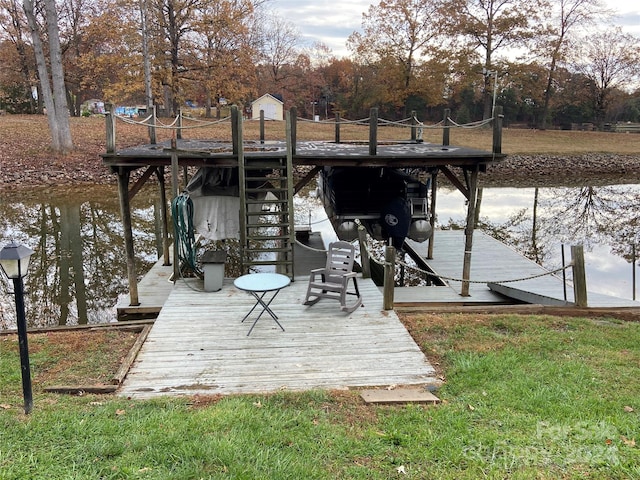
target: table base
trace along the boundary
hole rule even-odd
[[[256,300],[255,304],[252,308],[245,316],[242,320],[243,323],[260,304],[263,307],[262,310],[254,321],[247,335],[248,337],[264,312],[267,312],[281,329],[284,331],[286,331],[278,321],[277,315],[271,310],[269,306],[274,299],[280,290],[276,290],[269,300],[265,304],[264,298],[267,292],[264,292],[260,295],[253,291],[249,292],[253,295]]]

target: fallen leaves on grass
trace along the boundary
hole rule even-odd
[[[629,439],[624,436],[621,436],[621,439],[624,444],[631,447],[635,447],[636,445],[635,438]]]

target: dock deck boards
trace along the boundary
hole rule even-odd
[[[225,394],[254,393],[321,388],[335,389],[395,385],[422,385],[436,382],[434,370],[393,311],[382,311],[382,295],[371,280],[359,280],[359,286],[364,299],[362,307],[349,315],[340,311],[338,301],[323,300],[311,307],[302,305],[307,287],[307,278],[299,278],[277,295],[272,307],[286,331],[281,330],[267,314],[262,316],[249,337],[250,318],[242,324],[241,320],[255,302],[250,295],[235,288],[231,280],[225,279],[222,291],[207,293],[195,291],[183,281],[178,282],[168,298],[136,360],[119,391],[120,395],[136,398],[147,398],[160,395]]]
[[[131,306],[129,296],[122,296],[118,301],[116,308],[117,314],[119,319],[131,315],[143,314],[148,315],[157,315],[161,310],[170,293],[173,289],[174,284],[170,279],[173,273],[173,265],[166,266],[163,259],[159,259],[151,268],[138,284],[139,301],[141,305]]]
[[[486,282],[497,283],[500,291],[512,297],[528,303],[538,303],[550,305],[564,304],[563,282],[560,275],[547,275],[514,282],[509,281],[549,273],[546,269],[521,255],[511,248],[488,235],[476,229],[471,259],[470,297],[460,297],[461,281],[448,281],[450,287],[412,287],[395,290],[395,302],[400,303],[429,303],[436,302],[465,304],[492,303],[513,303],[513,300],[490,289]],[[407,242],[420,255],[437,274],[445,277],[458,279],[462,278],[464,247],[464,232],[457,230],[435,230],[433,259],[426,259],[428,243]],[[639,307],[640,303],[621,298],[588,292],[588,302],[590,307]],[[567,287],[567,302],[573,302],[573,289]]]

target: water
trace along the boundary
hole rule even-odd
[[[92,186],[91,187],[43,189],[3,194],[0,206],[0,245],[4,246],[12,240],[35,250],[25,282],[26,296],[25,300],[28,325],[32,327],[104,323],[116,320],[115,306],[118,296],[127,293],[126,263],[117,191],[116,187]],[[146,272],[157,257],[155,230],[154,199],[149,191],[135,197],[132,203],[137,257],[136,261],[140,272]],[[2,280],[0,290],[0,329],[15,327],[15,311],[14,300],[10,292],[14,287]]]
[[[14,240],[35,250],[26,283],[26,306],[29,325],[33,327],[102,323],[116,321],[115,306],[120,295],[127,295],[126,266],[117,191],[114,185],[70,188],[53,188],[2,194],[0,206],[0,247]],[[483,227],[550,269],[561,266],[561,245],[584,244],[588,287],[590,291],[632,299],[632,244],[637,241],[640,222],[640,185],[613,185],[597,187],[569,188],[542,188],[538,190],[531,188],[487,188],[482,191],[481,220]],[[137,270],[141,276],[158,258],[158,207],[155,188],[141,190],[132,203]],[[465,198],[457,191],[441,188],[438,193],[438,226],[460,225],[464,223],[466,212]],[[296,201],[296,223],[311,223],[314,231],[321,231],[327,243],[335,237],[318,200],[308,196]],[[0,329],[13,328],[15,324],[14,304],[9,285],[3,281],[0,285]]]
[[[633,271],[637,264],[633,262],[634,244],[640,245],[640,185],[608,185],[599,187],[543,188],[532,188],[492,188],[483,190],[480,211],[480,219],[484,229],[489,229],[494,235],[549,269],[554,269],[562,266],[562,246],[565,246],[566,263],[570,261],[570,245],[584,244],[588,291],[629,299],[634,299]],[[449,190],[438,192],[438,224],[447,226],[451,221],[463,225],[466,213],[466,206],[461,192]],[[474,255],[482,253],[474,251]]]

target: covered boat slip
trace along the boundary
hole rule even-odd
[[[463,275],[468,275],[479,174],[490,164],[505,158],[501,151],[501,116],[498,112],[493,120],[493,130],[487,130],[488,135],[494,134],[492,151],[450,145],[449,136],[451,127],[447,113],[442,127],[442,145],[426,143],[414,137],[415,125],[411,126],[411,140],[377,142],[377,111],[373,110],[369,122],[369,142],[340,143],[336,121],[336,141],[308,142],[297,140],[296,116],[288,112],[286,126],[286,140],[277,142],[243,139],[242,117],[232,108],[231,129],[232,142],[212,140],[181,140],[179,134],[168,144],[154,144],[117,150],[115,139],[115,118],[107,114],[107,151],[103,156],[103,163],[117,174],[124,232],[131,306],[139,305],[141,301],[138,292],[130,201],[145,183],[153,176],[157,177],[162,199],[164,226],[163,230],[165,263],[168,263],[170,238],[166,196],[165,169],[170,166],[172,183],[172,198],[178,197],[180,169],[191,166],[239,169],[240,235],[242,263],[246,272],[251,269],[250,257],[257,224],[254,215],[260,215],[264,212],[252,212],[251,207],[264,201],[256,197],[256,184],[273,184],[267,193],[263,190],[260,194],[274,193],[276,198],[271,202],[278,205],[274,223],[282,232],[272,238],[278,246],[278,268],[284,266],[286,274],[292,277],[295,266],[293,250],[294,239],[294,217],[292,197],[324,168],[344,167],[369,168],[416,169],[431,175],[431,189],[430,218],[425,221],[433,226],[436,203],[437,175],[442,172],[468,200],[467,227],[464,234],[467,247],[459,260],[463,265]],[[301,166],[309,168],[307,173],[293,185],[293,168]],[[461,294],[467,296],[469,284],[462,283]],[[140,169],[146,169],[133,180],[132,173]],[[278,170],[276,177],[268,172]],[[434,243],[429,239],[430,250]]]

